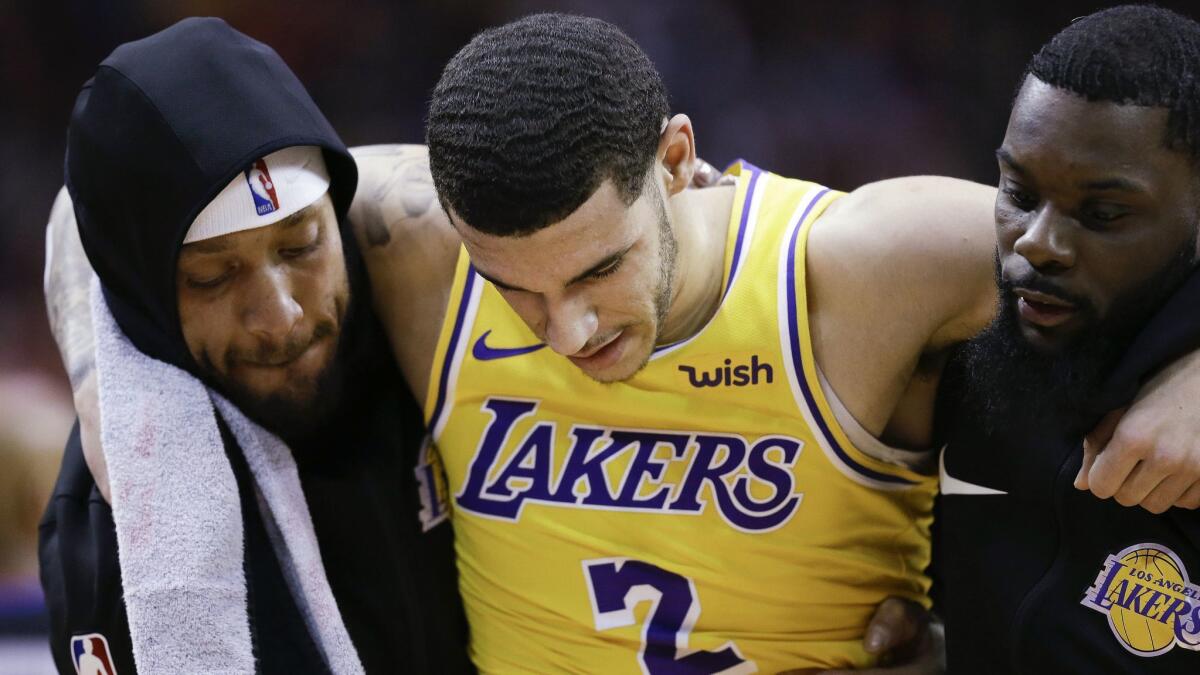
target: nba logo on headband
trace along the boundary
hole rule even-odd
[[[185,244],[270,225],[286,218],[312,204],[328,192],[330,181],[320,148],[313,146],[288,146],[232,170],[227,184],[195,217],[183,240]]]
[[[271,177],[264,159],[258,159],[250,167],[245,170],[245,176],[251,191],[257,215],[262,216],[274,212],[279,209],[279,203],[275,190],[275,185]]]

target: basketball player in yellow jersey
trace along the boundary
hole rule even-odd
[[[882,445],[846,416],[837,421],[837,399],[823,392],[809,337],[802,260],[809,227],[839,196],[815,184],[793,181],[745,165],[735,168],[737,187],[696,194],[699,213],[723,213],[727,222],[710,233],[723,236],[718,308],[697,332],[657,346],[639,371],[608,383],[593,378],[619,366],[641,325],[621,325],[574,349],[574,365],[543,345],[502,296],[533,277],[485,255],[475,256],[476,269],[462,253],[432,371],[436,377],[426,398],[427,419],[453,492],[459,561],[478,665],[485,671],[680,672],[777,672],[788,667],[866,666],[861,633],[875,606],[889,596],[925,599],[929,517],[936,479],[860,451]],[[601,273],[624,261],[607,259],[636,245],[629,238],[610,251],[559,251],[569,259],[599,258]],[[593,229],[614,204],[600,202],[598,212],[577,211]],[[519,588],[520,604],[503,600]]]
[[[992,189],[951,179],[913,178],[877,183],[843,195],[741,164],[730,187],[685,192],[696,160],[692,126],[685,116],[668,117],[662,85],[646,57],[617,28],[586,18],[540,15],[480,35],[449,64],[434,95],[428,137],[434,178],[451,226],[418,197],[423,168],[382,148],[358,152],[366,196],[353,214],[365,245],[376,298],[402,368],[423,403],[446,472],[476,663],[487,672],[740,672],[867,665],[860,641],[872,608],[889,594],[925,601],[928,511],[933,488],[926,457],[896,449],[929,447],[933,401],[944,352],[988,324],[994,306]],[[430,502],[428,517],[442,517],[446,506]]]

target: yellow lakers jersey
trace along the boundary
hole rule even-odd
[[[711,321],[691,339],[657,348],[647,366],[626,382],[599,384],[540,343],[492,286],[476,274],[462,253],[427,396],[426,416],[451,494],[460,580],[471,629],[473,658],[483,672],[556,673],[775,672],[789,668],[863,666],[871,663],[860,642],[874,608],[889,595],[926,602],[933,479],[873,459],[849,443],[820,387],[807,324],[804,259],[807,228],[839,194],[808,182],[786,179],[743,163],[730,170],[739,177],[728,233],[722,302]]]

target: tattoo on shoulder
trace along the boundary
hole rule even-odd
[[[364,202],[360,212],[363,226],[368,245],[373,248],[387,245],[390,241],[391,237],[388,225],[385,221],[380,207],[377,201],[372,200]]]
[[[389,244],[391,237],[391,229],[396,221],[388,222],[381,205],[391,196],[404,212],[400,219],[418,218],[427,214],[436,203],[436,194],[430,173],[427,154],[419,147],[401,148],[387,175],[373,189],[363,207],[364,226],[368,243],[372,248]]]

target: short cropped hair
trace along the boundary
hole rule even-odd
[[[1053,37],[1031,60],[1025,72],[1050,85],[1076,93],[1090,100],[1168,108],[1166,147],[1189,154],[1195,164],[1200,165],[1200,23],[1174,12],[1150,5],[1125,5],[1097,12],[1076,21]]]
[[[498,236],[525,236],[565,218],[590,197],[606,179],[612,179],[623,202],[630,205],[641,193],[658,146],[661,129],[669,109],[664,83],[646,54],[619,28],[598,19],[559,14],[538,14],[480,33],[448,63],[433,93],[427,128],[431,172],[442,204],[475,229]]]

